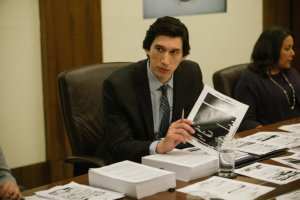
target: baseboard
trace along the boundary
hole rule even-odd
[[[23,190],[29,189],[37,187],[68,178],[72,177],[73,175],[73,165],[64,163],[64,159],[60,159],[60,160],[51,161],[47,161],[30,165],[20,167],[11,169],[12,172],[17,181],[18,185],[21,185]]]
[[[51,181],[50,175],[51,175],[50,171],[50,167],[49,163],[46,161],[44,162],[38,163],[30,165],[20,167],[11,169],[12,172],[17,181],[17,183],[26,189],[29,189],[50,183]]]

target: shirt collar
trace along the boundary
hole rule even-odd
[[[152,92],[153,92],[159,89],[159,88],[164,84],[160,82],[153,74],[150,69],[150,61],[148,58],[147,65],[147,74],[149,82],[150,90]],[[173,73],[170,79],[167,83],[164,83],[173,89]]]

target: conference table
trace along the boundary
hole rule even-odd
[[[240,175],[239,175],[234,179],[237,180],[260,185],[274,187],[275,189],[268,193],[256,199],[259,199],[257,200],[275,199],[275,197],[295,190],[300,188],[300,179],[283,185],[279,185],[256,179]],[[70,183],[72,181],[85,185],[89,185],[88,180],[88,175],[87,174],[67,179],[39,187],[22,192],[23,197],[34,195],[34,192],[44,190],[46,190],[58,185],[62,185]],[[190,200],[194,200],[202,198],[195,197],[188,194],[183,193],[175,191],[171,192],[167,191],[161,192],[141,199],[145,200]],[[291,124],[300,123],[300,118],[296,118],[272,124],[262,127],[238,133],[234,136],[237,138],[244,137],[253,134],[257,132],[266,131],[283,131],[278,129],[279,126]],[[178,189],[203,180],[210,178],[212,176],[207,176],[202,178],[188,182],[177,180],[176,183],[176,189]],[[259,162],[281,166],[289,167],[270,159],[267,159]],[[293,153],[287,152],[278,156],[285,156],[290,155]],[[135,199],[130,197],[126,197],[122,200],[130,200]]]

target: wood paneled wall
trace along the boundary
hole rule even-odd
[[[40,0],[41,37],[42,41],[42,63],[44,100],[46,137],[46,146],[47,158],[50,168],[50,180],[51,182],[72,176],[72,168],[69,164],[65,164],[64,160],[66,156],[71,154],[70,146],[67,138],[61,113],[57,87],[57,75],[61,72],[75,67],[102,62],[102,47],[101,24],[101,9],[100,0]]]
[[[295,49],[296,55],[294,58],[293,65],[298,71],[300,74],[300,18],[300,1],[298,0],[263,0],[263,27],[264,29],[273,25],[281,26],[289,29],[294,33],[295,39]]]
[[[295,38],[295,50],[296,54],[295,59],[293,64],[297,69],[300,74],[300,11],[300,1],[298,0],[292,0],[291,9],[291,30],[293,31]]]

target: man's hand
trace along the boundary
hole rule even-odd
[[[0,199],[6,199],[17,200],[21,200],[21,196],[22,198],[20,191],[18,187],[15,183],[8,182],[4,183],[6,184],[0,185]]]
[[[166,136],[163,140],[159,141],[156,148],[156,152],[159,153],[165,153],[170,151],[174,149],[179,143],[183,142],[184,144],[186,143],[186,139],[191,140],[192,138],[190,134],[194,134],[195,132],[191,126],[192,124],[193,126],[194,122],[187,119],[183,119],[183,121],[179,120],[176,121],[172,123],[171,124],[166,135]]]

